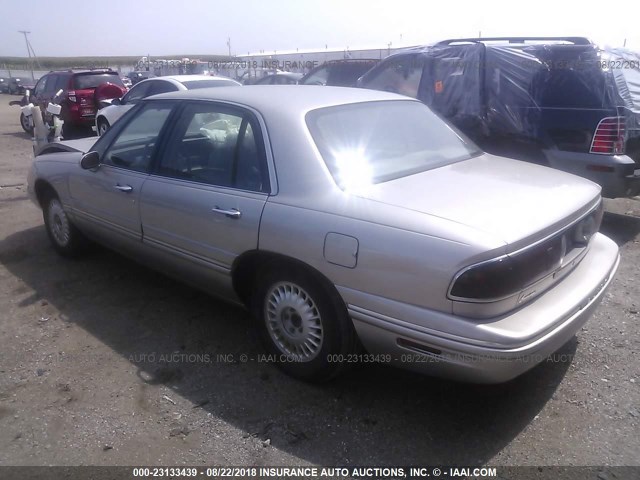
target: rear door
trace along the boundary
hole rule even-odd
[[[188,102],[185,106],[167,145],[151,175],[144,185],[141,200],[141,214],[145,242],[171,256],[180,258],[188,265],[205,265],[208,270],[228,276],[234,259],[243,252],[257,248],[260,218],[271,188],[262,129],[256,116],[248,110],[209,102]]]

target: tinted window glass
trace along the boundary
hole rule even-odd
[[[532,88],[532,94],[541,107],[586,108],[602,108],[605,103],[605,77],[601,70],[597,69],[579,71],[565,68],[547,71],[541,70],[533,77]]]
[[[351,63],[341,63],[331,66],[328,84],[334,86],[353,86],[361,76],[374,66],[374,63],[368,62],[355,62]]]
[[[46,75],[39,80],[35,87],[34,92],[36,95],[40,95],[44,93],[45,92],[49,77],[51,76],[47,75]],[[18,80],[20,79],[16,79],[14,80]]]
[[[274,76],[270,75],[268,75],[256,81],[254,84],[259,85],[269,85],[273,84],[274,80]]]
[[[47,76],[47,80],[45,88],[45,93],[49,94],[53,94],[55,91],[55,89],[59,76],[55,74],[51,74]]]
[[[221,79],[211,80],[185,81],[181,83],[188,89],[194,89],[215,87],[228,86],[238,86],[238,83],[230,79],[229,80]]]
[[[276,84],[295,84],[296,80],[290,77],[283,75],[278,75],[273,78],[273,83]]]
[[[318,109],[307,114],[307,124],[314,140],[337,184],[345,189],[355,188],[406,176],[472,157],[482,153],[473,143],[460,137],[443,121],[422,103],[413,101],[396,101],[392,102],[373,102]]]
[[[422,74],[423,63],[418,57],[412,56],[406,56],[394,59],[385,63],[373,76],[368,78],[364,86],[368,88],[387,91],[401,94],[416,98],[418,94],[418,89]]]
[[[58,74],[58,78],[54,91],[56,92],[61,89],[66,90],[68,89],[69,78],[68,74],[63,75],[63,74],[59,75]]]
[[[147,93],[149,89],[151,82],[141,82],[131,88],[127,94],[123,98],[122,104],[128,104],[135,103],[149,95]]]
[[[185,109],[178,123],[176,134],[163,155],[158,168],[158,174],[219,186],[262,192],[268,192],[268,178],[263,154],[254,135],[254,129],[249,118],[233,111],[223,110],[215,105],[203,104],[192,104]]]
[[[96,74],[91,73],[87,74],[76,74],[74,78],[74,89],[86,89],[95,88],[102,84],[107,82],[124,87],[121,79],[116,73],[110,74],[102,73],[104,74]]]
[[[147,96],[149,96],[164,93],[173,92],[178,90],[179,88],[169,82],[162,80],[154,80],[150,81],[151,85],[148,92]]]
[[[300,82],[305,85],[326,85],[328,81],[329,75],[329,70],[326,66],[320,68],[314,72],[310,74],[307,78]]]
[[[104,163],[115,166],[143,172],[148,170],[152,154],[159,135],[172,109],[172,105],[151,102],[142,107],[135,117],[123,128],[113,143],[108,149],[103,158]]]

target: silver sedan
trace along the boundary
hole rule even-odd
[[[35,159],[29,177],[29,194],[43,210],[45,226],[54,248],[65,257],[80,254],[90,239],[226,299],[244,304],[253,312],[270,358],[293,377],[317,381],[329,379],[354,362],[380,362],[467,381],[492,383],[510,380],[542,361],[573,337],[593,312],[614,275],[620,258],[616,244],[598,231],[603,212],[599,186],[587,180],[548,168],[484,154],[419,101],[389,93],[345,88],[293,86],[252,86],[240,88],[224,87],[164,94],[142,100],[100,138],[53,144]]]

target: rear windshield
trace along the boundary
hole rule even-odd
[[[309,112],[306,117],[307,126],[326,164],[338,185],[344,189],[348,189],[391,180],[470,158],[482,153],[477,146],[460,135],[421,102],[407,101],[384,101],[325,108]]]
[[[221,79],[213,79],[211,80],[202,80],[186,81],[180,82],[188,89],[195,89],[215,87],[226,86],[239,86],[236,82],[230,79],[229,80]]]
[[[124,85],[121,79],[117,73],[103,73],[97,74],[90,73],[92,74],[79,74],[74,76],[74,89],[88,89],[95,88],[102,84],[107,82],[124,87]]]

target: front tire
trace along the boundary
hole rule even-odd
[[[33,128],[31,124],[31,122],[28,117],[21,113],[20,116],[20,122],[21,126],[25,132],[31,135],[33,135]]]
[[[346,357],[356,349],[356,334],[343,302],[336,290],[308,272],[295,268],[271,268],[261,275],[252,297],[252,309],[257,320],[262,339],[269,354],[279,368],[291,376],[307,381],[316,382],[328,381],[338,375],[347,364]]]
[[[48,236],[55,250],[61,255],[65,257],[75,257],[84,251],[87,241],[80,231],[74,226],[64,209],[58,197],[54,194],[50,193],[46,197],[43,203],[43,214],[45,226]]]
[[[97,132],[98,136],[102,136],[107,132],[110,127],[109,123],[106,119],[102,118],[98,121],[97,128]]]

